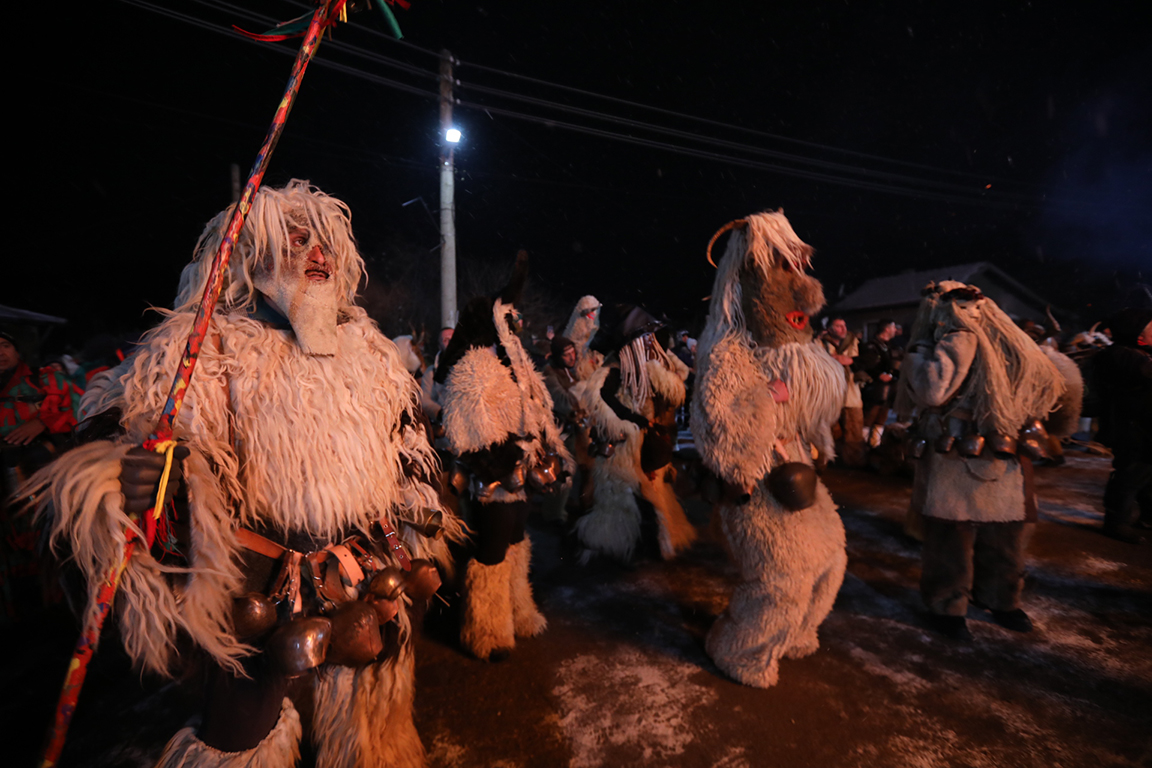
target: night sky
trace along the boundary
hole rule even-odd
[[[755,211],[783,207],[799,235],[816,248],[815,270],[831,300],[874,275],[987,259],[1091,323],[1152,266],[1152,28],[1138,3],[846,3],[780,2],[476,3],[412,0],[411,10],[395,9],[407,43],[434,52],[447,47],[459,60],[457,97],[474,106],[455,109],[465,139],[457,151],[457,229],[463,292],[509,264],[519,247],[531,252],[536,288],[557,299],[560,317],[582,293],[642,301],[684,323],[700,320],[713,277],[703,247],[721,224]],[[61,341],[147,326],[146,306],[168,304],[203,223],[230,201],[230,164],[249,168],[283,88],[298,41],[264,47],[157,13],[145,5],[189,15],[213,27],[268,28],[249,13],[283,21],[307,10],[295,2],[142,1],[75,4],[22,27],[24,44],[8,83],[19,142],[9,145],[10,184],[19,202],[0,303],[68,317]],[[266,178],[271,184],[304,177],[348,202],[375,291],[404,275],[435,291],[438,124],[435,79],[338,49],[342,43],[429,73],[437,70],[437,57],[391,40],[376,12],[356,14],[320,47],[319,58],[429,93],[416,95],[314,64]],[[602,137],[506,115],[507,111],[690,149],[706,158]],[[612,115],[612,121],[557,111],[544,101]],[[582,95],[492,70],[588,91]],[[491,93],[491,88],[538,100],[529,104]],[[433,325],[439,311],[435,305],[420,308]],[[635,122],[683,133],[657,134]]]

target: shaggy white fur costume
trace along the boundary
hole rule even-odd
[[[779,658],[801,658],[819,649],[817,629],[830,610],[841,584],[847,560],[844,529],[828,490],[818,480],[815,504],[795,513],[782,508],[766,489],[765,477],[782,459],[773,453],[781,440],[789,461],[811,463],[811,446],[830,459],[832,449],[829,425],[838,417],[846,392],[842,367],[815,343],[788,343],[778,347],[758,347],[746,328],[740,308],[740,268],[746,264],[768,275],[788,243],[778,244],[769,238],[779,225],[768,217],[779,218],[791,238],[795,238],[781,213],[750,216],[747,232],[734,234],[719,266],[708,321],[700,340],[691,421],[696,444],[708,469],[735,486],[752,489],[750,501],[742,505],[720,502],[717,512],[741,578],[728,606],[706,637],[706,651],[723,671],[748,686],[767,687],[777,683]],[[773,380],[784,381],[790,395],[786,402],[775,402],[770,385]],[[792,307],[776,308],[782,314]]]
[[[593,506],[588,513],[577,520],[575,528],[580,541],[587,548],[581,555],[585,563],[597,552],[625,562],[630,560],[641,537],[641,514],[636,498],[637,493],[654,506],[659,524],[659,544],[662,556],[667,560],[693,543],[696,535],[672,489],[675,468],[670,464],[656,471],[655,478],[649,478],[640,467],[643,432],[638,425],[618,417],[600,394],[609,372],[609,366],[602,366],[589,379],[576,383],[571,391],[583,410],[588,413],[594,430],[614,440],[621,440],[611,457],[596,456],[593,473]],[[684,383],[689,371],[675,356],[665,355],[673,370],[655,360],[648,360],[646,366],[651,389],[662,396],[669,406],[675,408],[683,404],[686,392]],[[632,402],[622,386],[617,398],[624,406],[649,419],[655,415],[651,395],[641,403]]]
[[[310,356],[302,351],[290,330],[277,330],[240,312],[215,314],[174,433],[192,451],[184,465],[191,515],[192,538],[187,571],[162,565],[138,546],[122,580],[115,606],[126,648],[133,660],[160,674],[172,674],[177,634],[185,633],[223,667],[240,673],[239,659],[252,651],[231,635],[231,598],[241,588],[236,528],[258,524],[330,538],[385,520],[396,526],[410,554],[448,564],[446,542],[422,538],[402,522],[441,509],[436,490],[405,473],[415,467],[426,477],[436,476],[437,459],[418,425],[416,383],[404,368],[396,348],[359,307],[348,307],[335,335],[339,347],[335,356]],[[129,526],[119,485],[120,458],[147,436],[162,406],[194,316],[190,310],[171,313],[144,341],[138,352],[90,387],[81,406],[87,415],[119,407],[126,436],[117,442],[94,442],[66,454],[32,480],[44,494],[42,509],[52,508],[52,540],[66,544],[88,581],[91,603],[107,570],[120,560]],[[424,753],[412,722],[412,660],[407,609],[399,613],[402,649],[398,657],[357,670],[326,665],[316,674],[314,735],[320,767],[422,766]],[[184,730],[174,738],[161,764],[285,766],[295,763],[300,727],[295,711],[287,704],[278,725],[258,747],[241,753],[217,753]],[[447,539],[463,538],[461,523],[446,512]]]
[[[500,343],[508,357],[509,365],[503,364],[494,348],[471,348],[450,368],[440,400],[448,450],[457,456],[485,450],[505,442],[510,435],[516,435],[530,467],[547,452],[559,454],[567,471],[574,472],[575,463],[564,445],[552,416],[553,403],[543,380],[507,323],[514,307],[497,299],[493,307],[493,317]],[[531,542],[526,533],[523,541],[510,547],[503,561],[489,566],[472,559],[466,567],[464,585],[464,616],[461,629],[461,645],[475,656],[486,660],[494,650],[514,648],[516,636],[534,636],[546,629],[546,621],[536,608],[529,580]],[[495,491],[493,502],[527,501],[527,489],[510,492],[501,487]],[[483,514],[482,504],[468,504],[472,514]]]

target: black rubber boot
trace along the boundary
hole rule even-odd
[[[1027,633],[1033,631],[1033,625],[1027,614],[1021,608],[1007,611],[999,611],[995,610],[991,611],[993,617],[997,624],[1005,628],[1016,632]]]
[[[952,640],[967,642],[973,639],[967,625],[965,617],[948,615],[930,614],[929,619],[933,629]]]

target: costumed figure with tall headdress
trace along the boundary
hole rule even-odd
[[[114,603],[125,648],[134,661],[156,674],[176,675],[185,656],[176,651],[189,639],[209,666],[202,722],[173,736],[160,761],[163,766],[291,766],[297,761],[302,727],[296,704],[305,699],[317,766],[423,766],[424,752],[412,717],[414,621],[440,582],[435,565],[449,566],[446,539],[463,539],[461,523],[441,511],[436,485],[437,461],[419,413],[417,386],[393,344],[353,301],[365,268],[353,238],[347,205],[295,179],[282,188],[261,188],[240,234],[174,434],[179,443],[169,489],[175,513],[162,516],[153,549],[135,548]],[[175,308],[143,339],[134,356],[92,382],[81,406],[91,425],[111,427],[109,434],[69,452],[30,480],[57,547],[66,550],[86,577],[92,602],[106,573],[119,562],[134,516],[152,507],[165,457],[139,447],[154,426],[179,362],[216,252],[231,215],[231,208],[209,222],[182,277]]]
[[[821,284],[806,273],[813,249],[799,239],[782,212],[765,212],[732,223],[719,232],[734,229],[718,267],[708,319],[698,347],[697,384],[692,403],[692,431],[705,466],[721,478],[723,491],[716,510],[741,577],[728,606],[706,636],[706,651],[722,670],[744,684],[765,688],[777,683],[779,659],[805,657],[819,648],[817,629],[830,611],[841,584],[847,561],[844,529],[832,499],[812,468],[812,448],[826,460],[833,456],[830,426],[839,416],[845,398],[844,368],[815,341],[808,320],[825,305]]]
[[[1030,631],[1032,624],[1019,605],[1023,587],[1025,523],[1037,519],[1030,462],[1044,456],[1048,438],[1041,422],[1053,409],[1067,386],[1056,366],[1016,324],[976,287],[950,280],[927,285],[911,335],[896,402],[899,419],[906,421],[916,412],[910,455],[917,458],[911,512],[923,514],[923,534],[921,592],[934,626],[952,639],[969,639],[965,617],[970,600],[990,609],[997,622],[1016,631]]]
[[[443,386],[440,403],[447,447],[456,458],[448,477],[461,497],[466,518],[475,532],[473,553],[465,568],[461,645],[478,658],[494,661],[505,659],[519,637],[538,635],[547,626],[535,603],[529,580],[531,543],[526,531],[530,491],[554,492],[574,468],[552,416],[552,399],[517,335],[522,323],[516,306],[527,276],[527,253],[520,252],[510,283],[494,298],[478,297],[467,303],[434,376]]]
[[[586,295],[579,300],[573,310],[563,336],[572,341],[577,350],[577,360],[573,370],[578,380],[586,380],[598,369],[603,361],[603,354],[591,348],[591,344],[600,326],[601,303],[594,296]]]
[[[660,345],[654,334],[663,324],[639,307],[628,305],[618,308],[611,328],[602,328],[591,346],[605,353],[604,363],[591,377],[572,388],[582,409],[588,415],[593,438],[593,508],[576,521],[575,531],[585,549],[582,558],[587,562],[596,552],[628,562],[643,539],[643,528],[651,526],[660,555],[667,560],[696,540],[696,532],[672,490],[676,472],[671,463],[677,431],[674,413],[684,402],[688,368]]]

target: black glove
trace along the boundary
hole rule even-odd
[[[121,459],[121,471],[120,476],[121,490],[125,498],[124,510],[127,515],[140,515],[153,507],[160,479],[164,470],[165,456],[141,447],[134,447]],[[173,460],[165,495],[164,504],[168,504],[179,489],[182,477],[182,462],[189,454],[189,449],[183,445],[178,445],[174,451]]]

